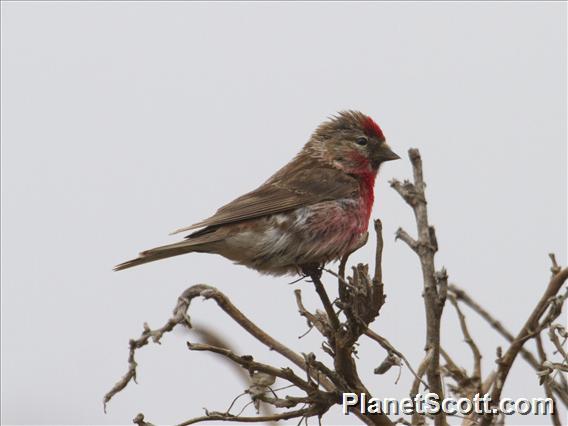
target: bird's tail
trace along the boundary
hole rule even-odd
[[[137,258],[127,261],[117,265],[113,268],[115,271],[119,271],[143,264],[166,258],[180,255],[195,251],[199,251],[199,247],[192,242],[187,240],[180,242],[158,247],[141,252]]]

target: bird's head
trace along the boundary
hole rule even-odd
[[[387,144],[382,130],[369,116],[357,111],[343,111],[320,125],[313,134],[306,147],[314,155],[329,164],[351,174],[364,174],[377,171],[380,165],[384,162],[401,158],[393,152]]]

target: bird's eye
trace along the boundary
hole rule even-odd
[[[368,141],[369,140],[365,137],[360,137],[356,139],[356,143],[361,146],[363,146],[367,145]]]

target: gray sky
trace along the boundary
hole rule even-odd
[[[131,385],[110,403],[108,415],[102,412],[102,396],[126,370],[127,340],[140,334],[144,320],[157,327],[167,319],[180,292],[193,283],[218,285],[245,312],[281,340],[300,351],[313,351],[323,340],[314,333],[299,341],[306,324],[297,314],[290,278],[267,278],[211,254],[185,256],[114,274],[110,268],[148,247],[173,241],[169,231],[206,217],[224,203],[257,186],[295,154],[320,122],[340,109],[356,108],[376,118],[397,153],[417,146],[423,155],[431,221],[436,226],[440,248],[436,265],[447,267],[451,281],[461,284],[516,334],[548,281],[551,250],[566,265],[566,3],[284,3],[2,2],[2,424],[127,424],[141,410],[152,423],[176,423],[202,413],[202,407],[223,410],[244,386],[220,360],[204,354],[187,352],[184,333],[175,333],[139,353],[139,385]],[[418,258],[392,236],[399,225],[415,233],[412,212],[386,182],[411,175],[407,159],[383,166],[377,186],[373,216],[383,219],[385,236],[384,277],[388,300],[373,328],[386,337],[417,366],[423,354],[424,323]],[[283,366],[285,362],[234,327],[209,301],[192,306],[193,320],[226,334],[237,350]],[[360,346],[360,372],[377,397],[406,397],[413,377],[405,368],[397,385],[395,370],[378,377],[371,373],[385,355],[367,341]],[[503,394],[512,398],[542,396],[535,373],[520,359]],[[443,344],[460,364],[471,368],[472,359],[458,329],[453,309],[447,308]],[[495,348],[504,342],[467,310],[471,331],[484,352],[484,375],[493,367]],[[326,424],[356,424],[356,419],[332,412]],[[549,418],[522,417],[510,424],[549,424]],[[311,286],[301,283],[307,306],[316,307]],[[372,260],[372,243],[352,258],[356,261]]]

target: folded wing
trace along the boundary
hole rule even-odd
[[[284,176],[277,180],[270,180],[255,190],[244,195],[223,206],[211,217],[187,227],[181,228],[173,232],[173,234],[203,227],[214,227],[287,211],[300,207],[324,201],[346,198],[353,198],[358,197],[359,185],[356,179],[336,169],[317,167],[319,168],[304,169],[288,177]],[[196,234],[203,232],[199,230]]]

